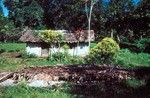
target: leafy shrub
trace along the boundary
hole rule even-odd
[[[34,54],[30,54],[26,52],[23,52],[21,56],[21,57],[25,59],[28,58],[35,58],[38,57]]]
[[[65,46],[64,44],[62,48],[64,49],[64,53],[67,57],[69,55],[68,52],[69,48],[70,49],[69,45],[65,44]]]
[[[77,56],[70,56],[68,60],[69,60],[70,64],[84,64],[85,62],[84,58]]]
[[[87,56],[87,62],[90,63],[112,63],[113,58],[115,57],[120,49],[118,44],[115,42],[117,41],[115,41],[111,38],[105,38],[100,42],[95,46],[95,47],[90,50],[90,54]]]
[[[76,56],[72,56],[67,53],[63,52],[55,52],[57,53],[53,53],[51,58],[49,55],[48,59],[49,61],[54,62],[66,64],[83,64],[84,63],[84,59],[80,57]]]
[[[108,54],[109,56],[109,54],[113,55],[117,54],[117,53],[119,50],[120,49],[118,44],[115,42],[117,41],[115,41],[111,38],[105,38],[100,42],[98,43],[97,48],[98,49],[100,49],[101,54]]]
[[[69,51],[67,50],[71,48],[66,44],[65,45],[64,44],[62,48],[66,51]]]
[[[150,44],[150,38],[142,38],[144,39],[136,40],[135,42],[136,46],[142,51],[144,51]]]
[[[57,52],[52,54],[52,58],[49,59],[51,60],[56,61],[59,62],[57,61],[62,61],[66,59],[68,55],[65,54],[61,52]]]
[[[46,31],[39,33],[39,35],[44,41],[52,43],[55,42],[61,42],[62,41],[64,37],[62,33],[59,31],[51,30],[47,30],[49,31]]]

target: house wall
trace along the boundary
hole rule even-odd
[[[75,47],[75,53],[76,51],[75,55],[80,56],[84,56],[88,55],[89,51],[88,45],[80,45],[77,47]],[[68,52],[72,53],[72,49],[71,51]]]
[[[40,57],[41,55],[41,49],[40,44],[36,43],[27,43],[26,50],[27,53],[36,55],[36,56]]]
[[[70,49],[68,49],[68,53],[73,56],[73,55],[76,56],[84,56],[88,55],[89,51],[88,44],[80,44],[77,46],[73,47]],[[58,47],[53,47],[55,48],[50,48],[50,52],[53,53],[60,52],[64,52],[64,49],[62,48],[59,49]]]
[[[81,57],[88,55],[89,49],[88,48],[88,44],[84,43],[81,44],[80,43],[77,47],[77,45],[73,46],[69,49],[68,48],[68,53],[73,56],[73,55],[76,56],[83,56]],[[37,43],[27,43],[26,50],[27,53],[37,55],[35,56],[42,57],[42,55],[41,52],[42,54],[42,49],[41,44]],[[49,54],[52,53],[52,54],[58,52],[64,52],[64,49],[62,48],[60,48],[60,51],[58,47],[52,47],[54,48],[49,48]],[[47,57],[45,56],[43,56],[43,57]],[[70,45],[72,45],[71,43]]]

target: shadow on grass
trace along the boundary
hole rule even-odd
[[[93,66],[87,67],[81,67],[83,66],[77,67],[72,66],[70,67],[69,68],[70,72],[75,72],[76,74],[76,76],[74,76],[70,77],[70,80],[76,82],[75,84],[71,86],[70,93],[80,95],[84,98],[150,98],[150,68],[146,67],[141,67],[134,69],[121,69],[121,70],[116,68],[116,69],[111,70],[111,68]],[[122,79],[123,80],[118,79],[117,75],[125,73],[126,72],[128,73],[126,74],[131,74],[131,79],[127,79],[128,80]],[[133,83],[129,85],[128,81],[129,80]],[[98,72],[102,71],[105,73],[100,73]],[[146,81],[144,83],[140,82],[142,81]],[[125,71],[122,73],[120,72]]]

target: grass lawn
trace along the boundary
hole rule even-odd
[[[9,52],[20,51],[25,50],[25,48],[26,44],[24,43],[0,43],[0,50],[2,50],[2,48],[5,52]]]
[[[0,72],[3,71],[14,71],[18,69],[24,68],[25,66],[25,64],[23,60],[18,58],[10,58],[0,57]]]
[[[76,98],[76,95],[73,95],[66,92],[68,91],[64,89],[60,89],[44,88],[32,88],[25,85],[18,85],[20,86],[6,87],[1,87],[0,90],[0,98]],[[79,96],[78,98],[80,98]]]
[[[116,64],[118,64],[122,66],[122,67],[129,68],[144,67],[150,67],[150,54],[142,53],[133,53],[126,49],[122,49],[119,53],[116,59]]]
[[[52,66],[57,64],[61,64],[60,63],[53,61],[49,61],[45,58],[14,58],[6,57],[1,54],[0,55],[0,71],[7,71],[5,70],[10,71],[8,70],[12,71],[24,68],[24,67],[43,66]],[[150,67],[150,54],[142,53],[133,53],[126,49],[122,49],[119,53],[116,59],[115,64],[121,65],[121,67],[130,68],[140,67],[141,66],[146,67]],[[23,43],[0,43],[0,49],[3,49],[7,51],[5,52],[17,51],[21,51],[25,49],[25,44]],[[92,43],[91,46],[94,47],[95,45],[95,43]],[[69,64],[71,63],[65,62],[62,63],[65,64]]]

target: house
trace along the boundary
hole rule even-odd
[[[86,30],[81,31],[77,33],[73,33],[65,30],[55,30],[61,32],[64,36],[64,40],[59,44],[61,44],[61,48],[60,46],[59,48],[57,42],[53,46],[49,44],[51,43],[46,42],[40,37],[38,35],[39,32],[47,31],[49,30],[24,30],[22,35],[19,40],[26,43],[26,52],[29,54],[33,54],[39,57],[48,57],[50,53],[55,53],[59,51],[59,52],[63,52],[65,50],[62,47],[63,45],[67,44],[69,47],[68,52],[70,55],[81,56],[85,56],[89,53],[88,42],[89,38],[88,35],[88,31]],[[91,30],[91,34],[90,38],[92,38],[89,40],[94,41],[95,37],[94,36],[94,32],[95,31]]]

